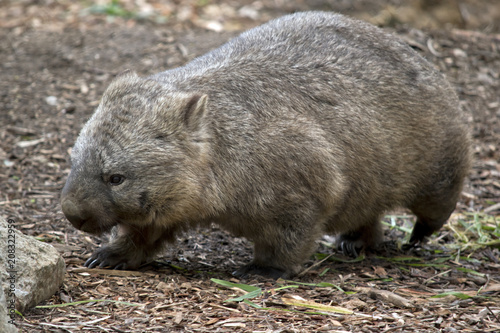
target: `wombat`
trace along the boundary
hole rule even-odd
[[[95,112],[82,130],[71,152],[71,172],[62,192],[62,211],[77,229],[96,234],[114,231],[110,243],[96,251],[84,265],[91,267],[109,267],[119,269],[134,269],[154,256],[167,241],[174,241],[180,231],[215,223],[235,234],[253,240],[255,249],[253,261],[234,272],[241,277],[256,274],[274,277],[290,277],[297,273],[315,249],[315,242],[322,234],[337,234],[342,249],[351,254],[362,247],[374,247],[383,237],[379,219],[385,210],[405,206],[418,217],[409,243],[418,243],[442,226],[455,208],[470,162],[470,138],[456,95],[445,79],[425,60],[399,39],[369,24],[332,13],[306,12],[288,15],[247,31],[218,48],[180,67],[145,78],[128,71],[111,82]]]

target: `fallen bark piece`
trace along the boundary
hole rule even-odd
[[[369,294],[370,297],[374,299],[378,299],[384,302],[390,303],[398,307],[403,308],[409,308],[414,307],[413,302],[407,299],[392,292],[384,290],[372,289],[370,289]]]

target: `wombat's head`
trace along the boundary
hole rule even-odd
[[[166,224],[186,218],[187,214],[194,209],[201,194],[201,178],[207,162],[210,136],[207,128],[206,105],[208,96],[199,94],[172,92],[157,82],[140,78],[134,73],[126,72],[115,79],[105,92],[98,108],[82,130],[71,152],[72,169],[62,192],[61,203],[65,216],[77,229],[98,234],[108,231],[115,225],[145,226],[152,223]]]

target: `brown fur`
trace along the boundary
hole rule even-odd
[[[135,268],[155,254],[166,241],[173,241],[179,231],[214,222],[238,235],[251,239],[255,245],[254,261],[237,271],[239,276],[255,273],[277,277],[296,275],[315,248],[315,240],[324,233],[339,234],[342,247],[351,252],[362,246],[374,246],[383,238],[379,219],[385,210],[400,206],[410,208],[418,218],[410,243],[419,242],[440,228],[454,209],[470,164],[470,142],[468,132],[453,89],[433,67],[400,40],[368,24],[335,14],[312,12],[286,16],[246,32],[219,48],[179,68],[142,79],[130,72],[117,77],[106,91],[98,108],[81,132],[72,152],[72,170],[62,194],[62,210],[74,226],[82,230],[98,234],[115,229],[112,241],[93,255],[86,265]]]

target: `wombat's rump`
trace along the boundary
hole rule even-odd
[[[173,241],[178,231],[214,222],[238,235],[252,240],[255,245],[254,261],[235,272],[240,276],[256,273],[277,277],[295,275],[315,248],[315,240],[325,233],[340,235],[340,245],[348,252],[363,246],[374,246],[383,238],[379,219],[385,210],[400,206],[408,208],[418,217],[410,241],[416,243],[440,228],[454,210],[470,161],[470,146],[468,132],[454,92],[441,74],[402,41],[369,24],[331,13],[309,12],[288,15],[246,32],[217,49],[181,67],[146,78],[130,73],[122,74],[111,83],[94,114],[82,130],[71,153],[72,169],[62,193],[62,211],[74,226],[84,231],[98,234],[114,230],[111,242],[95,252],[85,265],[92,267],[136,268],[155,254],[166,241]]]

